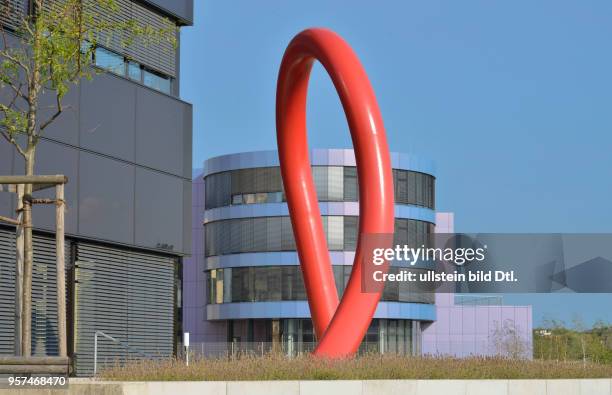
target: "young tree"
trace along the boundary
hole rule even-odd
[[[521,334],[521,331],[513,320],[504,320],[502,324],[498,322],[495,323],[495,328],[491,333],[493,349],[497,355],[513,359],[521,359],[528,358],[529,346],[524,338]]]
[[[85,79],[91,79],[95,69],[91,66],[96,46],[111,42],[127,47],[134,44],[143,45],[164,41],[176,42],[176,26],[169,21],[163,28],[154,28],[138,20],[123,20],[111,17],[119,11],[119,5],[113,0],[31,0],[29,10],[21,10],[10,8],[14,2],[1,1],[3,21],[13,20],[10,33],[2,27],[2,47],[0,51],[0,87],[4,96],[0,103],[0,135],[12,145],[25,162],[25,176],[35,175],[36,151],[37,145],[48,127],[68,108],[63,100],[69,90]],[[24,244],[23,251],[23,295],[16,295],[23,299],[22,354],[29,357],[31,350],[30,330],[31,326],[31,286],[33,255],[32,240],[32,184],[25,184],[23,203],[22,226]],[[40,108],[41,95],[54,95],[53,109]],[[44,110],[52,114],[43,118]]]

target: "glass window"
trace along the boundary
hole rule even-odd
[[[142,82],[142,70],[140,66],[141,65],[135,62],[129,61],[128,61],[127,65],[128,71],[128,76],[129,78],[138,82]]]
[[[340,299],[344,291],[344,269],[343,271],[344,266],[338,265],[333,265],[332,268],[334,274],[334,278],[337,290],[338,296]]]
[[[165,93],[170,93],[171,82],[169,77],[163,76],[154,72],[145,69],[143,72],[143,81],[144,85]]]
[[[345,167],[343,172],[344,180],[344,201],[358,201],[358,191],[357,172],[356,167]]]
[[[267,251],[267,224],[268,222],[266,217],[261,217],[259,218],[255,218],[252,220],[254,224],[253,227],[254,237],[254,241],[253,250],[251,250],[255,252],[260,251]]]
[[[216,303],[222,303],[223,301],[223,291],[224,287],[223,286],[224,280],[223,273],[224,269],[221,269],[217,270],[215,295],[216,295],[215,299]]]
[[[207,209],[233,204],[231,197],[238,195],[255,195],[247,202],[243,199],[242,204],[282,202],[284,199],[282,189],[282,181],[279,167],[264,167],[228,171],[211,175],[206,177],[206,200],[205,205]],[[326,166],[312,166],[312,172],[317,196],[319,201],[358,201],[358,184],[356,167]],[[427,174],[405,170],[393,169],[393,175],[395,202],[399,204],[408,204],[428,207],[433,209],[435,201],[435,178]]]
[[[331,250],[343,250],[344,246],[344,217],[340,216],[328,216],[327,219],[327,238],[328,248]]]
[[[267,225],[266,229],[267,237],[267,247],[266,251],[282,251],[282,239],[283,241],[282,232],[282,223],[277,217],[273,217],[266,218]]]
[[[281,249],[284,251],[290,251],[295,250],[295,242],[292,229],[291,221],[289,217],[281,217]]]
[[[239,205],[243,203],[242,195],[238,194],[232,196],[232,204],[235,205]]]
[[[216,221],[205,224],[205,256],[210,256],[241,253],[246,252],[290,251],[295,251],[295,242],[290,217],[286,216],[268,217],[240,218]],[[358,218],[354,216],[323,216],[322,221],[328,247],[332,251],[355,251],[357,242]],[[421,221],[408,219],[395,219],[395,244],[406,244],[412,247],[417,247],[423,244],[428,246],[431,240],[428,236],[434,232],[433,224]],[[255,200],[255,194],[243,195],[243,202],[245,196],[251,196]]]
[[[386,282],[384,286],[382,298],[383,300],[392,301],[397,301],[399,296],[398,293],[399,282],[395,281],[390,282]],[[393,267],[389,267],[389,272],[394,274],[398,273],[398,267]]]
[[[223,269],[223,303],[227,303],[231,302],[231,286],[232,282],[231,280],[232,272],[233,268],[227,268]]]
[[[95,64],[100,67],[119,75],[125,76],[125,64],[123,56],[113,52],[105,49],[101,47],[97,47],[95,51]]]
[[[355,251],[357,242],[358,222],[358,217],[348,216],[344,218],[344,250],[351,251]]]
[[[282,192],[276,192],[272,193],[268,193],[268,202],[273,203],[279,203],[283,201],[283,196]]]
[[[313,179],[318,200],[323,201],[329,201],[328,192],[328,167],[322,166],[316,166],[312,167],[312,171]]]
[[[343,179],[344,167],[335,166],[328,168],[327,193],[328,191],[327,200],[330,201],[343,201],[344,197],[344,184]]]
[[[289,266],[272,266],[214,269],[207,272],[207,279],[209,286],[209,298],[207,303],[212,304],[243,302],[253,302],[306,300],[306,294],[301,269],[296,265]],[[398,282],[387,283],[381,300],[433,304],[435,295],[433,288],[426,292],[408,292],[404,289],[398,297]],[[352,270],[352,265],[334,265],[332,267],[339,298],[343,293]],[[399,268],[391,267],[391,273],[397,273]],[[410,269],[417,273],[424,269]],[[405,283],[399,283],[401,287]]]
[[[85,40],[84,39],[81,43],[80,48],[80,52],[83,54],[88,53],[91,49],[92,45],[89,41]]]

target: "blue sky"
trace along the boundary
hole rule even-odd
[[[430,156],[437,164],[437,210],[455,212],[457,232],[612,232],[612,50],[612,3],[608,1],[430,1],[424,2],[402,1],[213,1],[195,0],[195,26],[183,29],[181,36],[181,97],[194,104],[194,166],[198,167],[207,157],[234,152],[276,148],[274,104],[277,71],[285,47],[294,35],[305,28],[315,26],[331,28],[344,37],[359,55],[377,95],[392,150]],[[312,147],[351,147],[351,142],[342,109],[331,83],[321,66],[316,66],[311,80],[308,105],[309,140]],[[533,303],[536,324],[544,317],[570,320],[578,314],[587,324],[599,318],[612,321],[612,295],[537,296],[507,296],[506,302]]]

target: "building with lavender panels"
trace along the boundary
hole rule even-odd
[[[183,306],[183,323],[185,331],[190,332],[194,351],[210,355],[245,349],[264,352],[276,344],[289,355],[312,350],[316,341],[312,326],[287,206],[284,197],[277,152],[271,151],[226,155],[206,160],[203,170],[195,172],[193,182],[193,256],[185,261],[183,276],[184,297]],[[310,155],[314,180],[338,291],[341,296],[351,271],[357,239],[358,203],[358,190],[355,158],[352,150],[312,150]],[[417,292],[406,283],[387,283],[371,325],[363,340],[361,350],[416,355],[424,353],[452,353],[433,345],[443,343],[443,327],[436,324],[439,309],[436,294]],[[431,161],[404,154],[392,153],[395,202],[395,244],[418,246],[428,243],[429,236],[436,231],[435,192],[435,170]],[[452,215],[437,215],[444,224],[439,230],[452,231]]]
[[[445,355],[459,357],[465,357],[473,355],[486,356],[500,355],[513,357],[532,358],[532,306],[516,306],[503,304],[503,296],[471,295],[458,295],[450,293],[438,293],[435,298],[436,310],[436,320],[430,323],[423,332],[421,349],[424,355]],[[436,233],[454,234],[454,213],[436,213]]]

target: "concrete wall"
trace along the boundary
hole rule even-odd
[[[405,380],[305,381],[272,381],[196,382],[95,382],[79,379],[71,379],[68,394],[86,393],[92,395],[127,394],[134,395],[149,394],[153,395],[195,394],[218,395],[324,395],[328,394],[359,395],[378,395],[391,394],[414,395],[564,395],[574,394],[583,395],[611,395],[612,379],[541,380]],[[39,390],[23,390],[22,394],[37,394]]]

